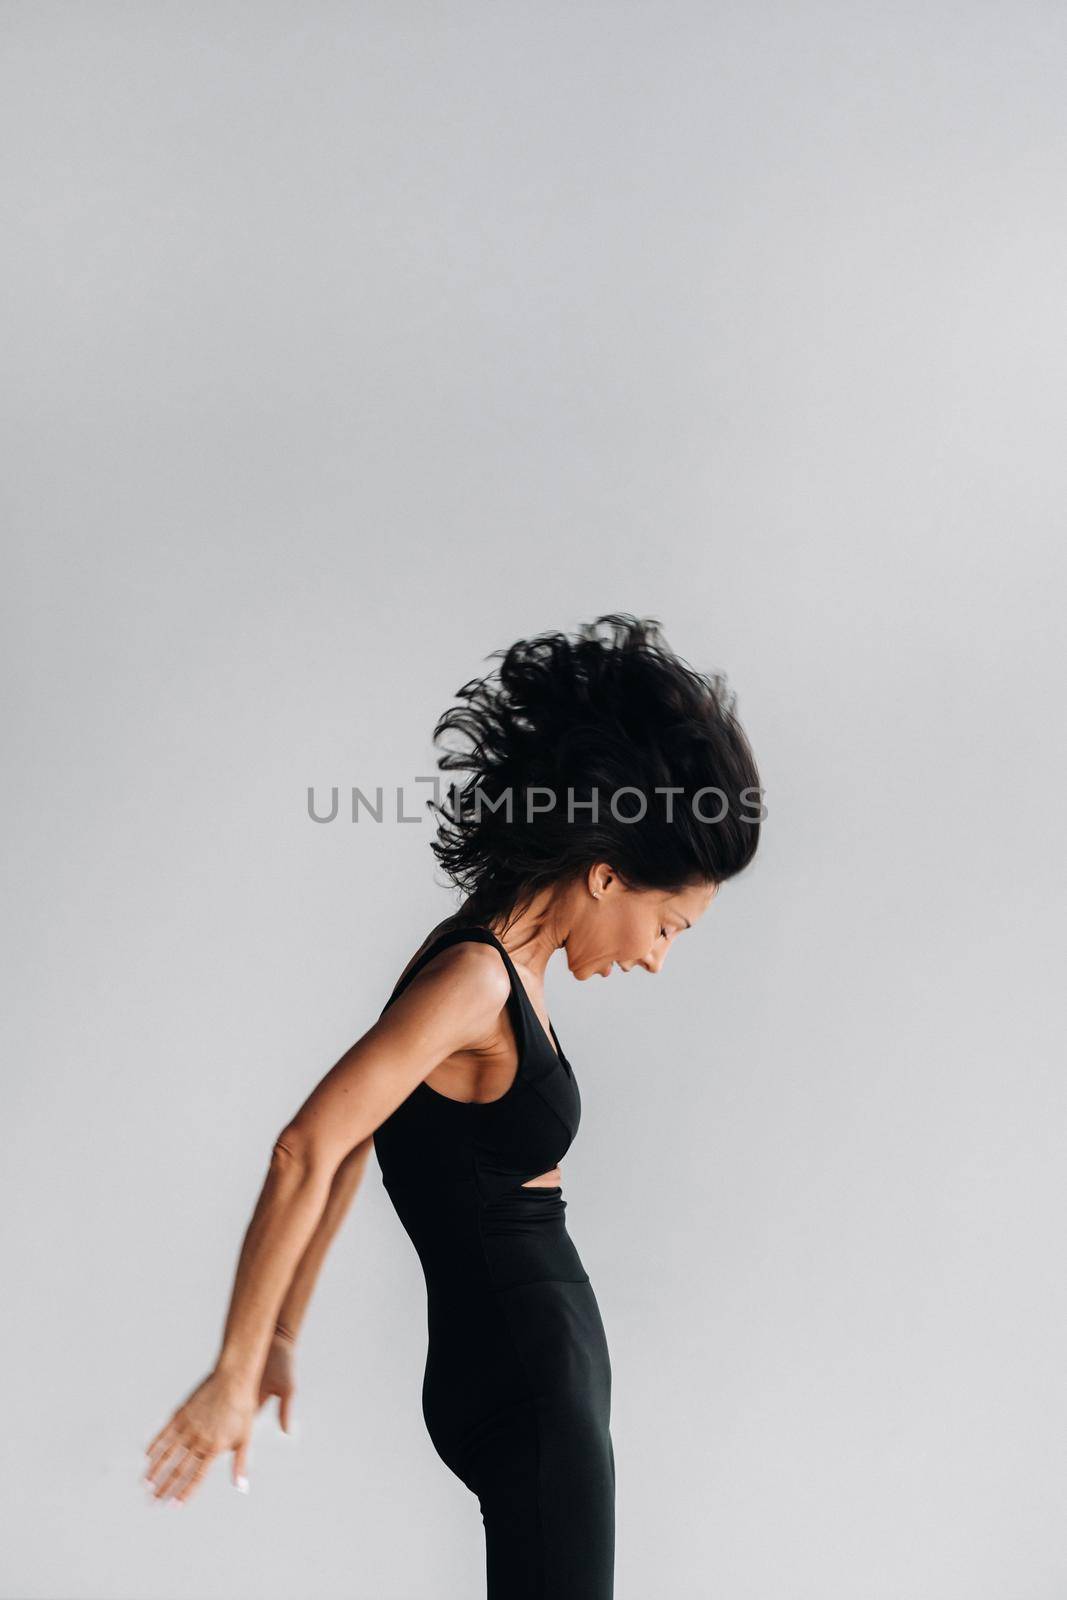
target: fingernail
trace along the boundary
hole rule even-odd
[[[236,1481],[235,1486],[238,1492],[245,1493],[249,1493],[249,1481],[247,1477],[243,1476],[239,1476]]]

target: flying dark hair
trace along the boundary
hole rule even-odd
[[[759,774],[723,674],[699,674],[668,648],[657,620],[610,612],[579,628],[574,638],[553,630],[491,653],[500,668],[464,684],[433,730],[440,770],[467,772],[465,783],[449,785],[450,799],[426,802],[440,817],[432,850],[451,880],[468,898],[457,918],[482,924],[516,913],[546,886],[581,878],[596,861],[606,861],[629,888],[677,892],[692,885],[723,882],[742,871],[756,853],[763,810]],[[461,735],[468,748],[453,749],[442,743],[444,734]]]

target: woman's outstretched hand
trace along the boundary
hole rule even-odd
[[[146,1447],[149,1463],[144,1479],[155,1500],[185,1502],[199,1485],[216,1456],[231,1449],[234,1453],[232,1480],[235,1487],[245,1493],[248,1488],[246,1469],[252,1426],[258,1407],[256,1391],[215,1369],[193,1391]]]
[[[278,1415],[281,1428],[287,1434],[291,1433],[291,1405],[295,1394],[294,1343],[288,1335],[276,1334],[272,1340],[259,1385],[258,1404],[260,1408],[274,1395],[279,1396]]]

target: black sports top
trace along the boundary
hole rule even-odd
[[[464,1102],[445,1096],[423,1080],[375,1131],[374,1143],[386,1190],[419,1255],[430,1291],[463,1283],[493,1290],[548,1279],[583,1282],[589,1280],[565,1227],[561,1186],[523,1188],[526,1180],[540,1176],[562,1160],[578,1131],[582,1104],[575,1076],[552,1027],[550,1040],[501,941],[486,927],[457,926],[433,939],[398,982],[382,1013],[433,955],[452,944],[470,939],[496,946],[512,980],[509,1005],[520,1053],[515,1078],[504,1094],[488,1102]]]

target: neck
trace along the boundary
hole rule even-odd
[[[563,946],[567,931],[562,905],[547,887],[509,924],[505,933],[501,933],[502,918],[486,924],[498,937],[512,959],[543,980],[548,963],[555,951]],[[468,900],[460,910],[458,916],[463,915]]]

